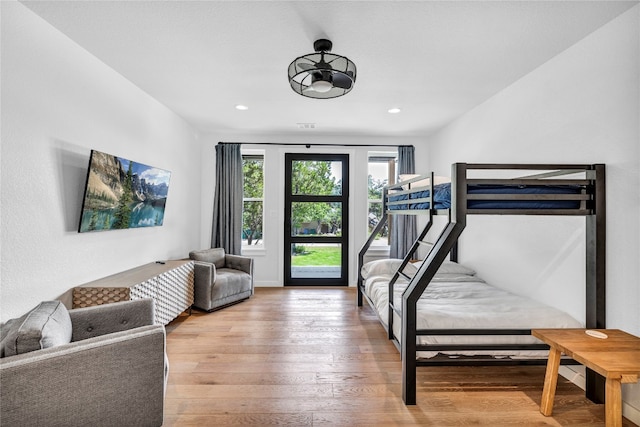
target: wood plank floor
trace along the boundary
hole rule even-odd
[[[585,399],[582,389],[559,377],[553,417],[545,417],[538,412],[544,377],[544,366],[517,367],[419,367],[417,406],[404,406],[401,397],[401,360],[395,347],[388,339],[370,306],[356,307],[355,288],[310,288],[258,288],[250,300],[213,313],[194,312],[191,316],[183,315],[167,326],[167,347],[170,369],[165,408],[165,426],[260,426],[277,425],[306,426],[405,426],[414,425],[437,426],[532,426],[545,425],[604,426],[604,405],[596,405]],[[635,425],[624,419],[624,426]]]

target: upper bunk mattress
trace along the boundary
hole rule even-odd
[[[475,275],[474,271],[457,263],[445,262],[426,289],[417,304],[417,329],[524,329],[547,328],[579,328],[583,327],[578,321],[563,311],[546,305],[532,299],[514,294],[488,284]],[[402,260],[381,260],[366,264],[363,268],[364,290],[384,324],[388,327],[388,283]],[[482,336],[473,335],[469,336],[419,336],[417,340],[418,344],[498,344],[503,343],[520,344],[541,343],[537,339],[529,335],[486,335]],[[491,354],[495,356],[538,357],[545,352],[533,350],[483,351],[469,351],[441,352],[441,353],[467,355]],[[400,310],[402,306],[402,293],[408,284],[406,280],[399,280],[394,286],[394,306]],[[394,319],[394,334],[400,338],[401,319],[396,315]],[[434,357],[439,352],[419,352],[419,357]],[[406,268],[404,273],[411,273]],[[417,268],[410,265],[409,269]]]
[[[543,194],[547,195],[566,194],[581,194],[582,187],[574,185],[551,185],[547,186],[515,185],[486,185],[468,185],[467,194]],[[467,200],[467,209],[577,209],[580,205],[580,201],[566,200]],[[435,209],[447,209],[451,207],[451,183],[442,183],[434,186],[434,194],[433,201]],[[430,194],[430,189],[409,194],[389,195],[388,202],[394,202],[406,200],[429,198]],[[408,203],[388,206],[388,210],[414,210],[429,209],[430,202],[426,201],[422,201],[415,203]]]

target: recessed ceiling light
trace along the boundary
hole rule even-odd
[[[238,110],[248,110],[248,106],[243,105],[239,104],[234,107]]]
[[[396,114],[401,112],[401,109],[396,107],[394,108],[390,108],[388,111],[388,113],[392,114]]]

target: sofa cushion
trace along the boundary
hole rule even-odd
[[[197,261],[207,262],[215,265],[216,268],[225,268],[225,252],[224,248],[213,248],[211,249],[192,251],[189,254],[189,258]]]
[[[225,268],[217,270],[216,283],[212,290],[212,300],[229,297],[230,296],[246,292],[251,291],[251,285],[252,283],[250,275],[242,271]]]
[[[68,310],[60,301],[44,301],[20,318],[11,320],[3,326],[2,352],[4,356],[12,356],[64,344],[71,342],[72,332],[72,326]]]

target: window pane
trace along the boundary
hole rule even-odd
[[[342,222],[342,203],[338,202],[292,202],[291,223],[291,236],[319,235],[317,236],[335,236],[341,234]]]
[[[243,246],[250,246],[263,245],[262,235],[263,219],[263,206],[264,174],[263,170],[264,162],[264,157],[256,155],[243,156],[243,215],[242,242]]]
[[[342,162],[338,161],[307,161],[297,160],[292,162],[292,195],[342,195]]]
[[[368,231],[370,235],[379,222],[383,218],[382,203],[383,187],[389,183],[390,176],[395,169],[394,165],[396,153],[381,153],[372,154],[371,151],[369,155],[368,170]],[[371,245],[384,246],[389,245],[388,237],[389,233],[389,224],[385,224],[383,228],[377,235]]]
[[[291,278],[341,278],[341,244],[311,244],[307,243],[303,244],[291,244]]]
[[[388,163],[369,163],[368,188],[368,199],[381,200],[382,198],[382,192],[383,188],[388,182]]]
[[[243,205],[243,224],[242,245],[262,245],[263,205],[263,201],[245,201]]]
[[[369,234],[374,230],[378,223],[382,218],[382,202],[369,202],[368,221],[368,230]],[[388,245],[389,243],[388,239],[389,235],[388,228],[388,222],[378,234],[372,244],[373,245]]]
[[[264,184],[263,173],[263,159],[254,157],[248,158],[243,157],[243,172],[244,178],[243,199],[252,198],[263,198],[263,188]]]

